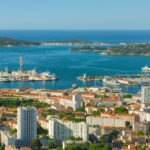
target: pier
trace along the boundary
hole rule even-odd
[[[77,77],[78,80],[87,81],[102,81],[104,83],[114,85],[125,85],[129,86],[136,85],[150,85],[150,74],[139,74],[123,75],[119,75],[103,76],[88,76],[85,74],[82,76]],[[107,82],[108,81],[110,82]]]

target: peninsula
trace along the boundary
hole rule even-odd
[[[113,55],[139,55],[150,56],[150,43],[137,43],[133,44],[129,44],[124,46],[113,47],[110,47],[108,51],[107,52],[108,54]]]
[[[100,51],[102,53],[100,54],[107,55],[137,55],[150,56],[150,43],[133,43],[135,44],[131,44],[120,46],[114,46],[107,48],[108,47],[95,46],[97,47],[87,46],[79,47],[75,47],[68,49],[71,51],[92,51],[92,52],[96,51]]]
[[[82,47],[74,47],[69,49],[69,51],[103,51],[108,49],[106,47],[94,46],[96,47],[88,46],[84,46]]]
[[[94,42],[82,40],[76,40],[72,39],[66,40],[48,41],[29,41],[16,39],[4,37],[0,37],[0,47],[4,47],[17,46],[29,46],[44,45],[111,45],[115,44],[116,45],[115,43],[108,43],[98,42]],[[117,45],[121,45],[119,42]]]
[[[21,40],[10,38],[0,37],[0,47],[4,47],[17,46],[31,46],[40,45],[40,42],[36,41],[29,41]]]
[[[30,41],[14,39],[12,38],[0,37],[0,47],[4,47],[19,46],[30,46],[47,45],[76,45],[78,46],[82,45],[82,47],[73,47],[68,50],[73,51],[92,51],[92,52],[96,51],[100,51],[102,53],[100,54],[115,55],[139,55],[150,56],[150,43],[136,43],[132,44],[120,43],[109,43],[95,42],[80,40],[66,40],[48,41]],[[110,45],[109,49],[108,47],[107,49],[106,45]]]

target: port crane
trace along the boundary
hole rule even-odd
[[[18,53],[19,60],[20,68],[20,72],[22,72],[23,61],[22,60],[22,56]]]

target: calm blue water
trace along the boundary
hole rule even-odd
[[[89,82],[85,83],[81,81],[76,80],[77,76],[83,75],[83,73],[87,73],[87,75],[103,75],[126,74],[134,74],[141,73],[141,67],[145,66],[146,64],[150,65],[150,57],[146,56],[103,56],[96,52],[95,53],[89,52],[69,52],[68,50],[72,46],[35,46],[33,47],[10,47],[0,48],[0,68],[5,69],[3,68],[8,66],[10,70],[17,70],[19,66],[18,53],[20,53],[23,57],[23,62],[24,64],[23,69],[26,70],[36,68],[38,72],[47,71],[54,73],[58,76],[60,80],[56,81],[52,81],[42,82],[41,81],[35,82],[20,82],[0,83],[0,88],[16,88],[26,86],[30,86],[34,88],[59,89],[66,89],[71,87],[73,83],[77,83],[78,86],[90,86],[95,85],[102,86],[102,82]],[[129,43],[140,42],[146,42],[150,41],[150,31],[121,31],[119,30],[115,31],[108,30],[100,31],[87,31],[73,30],[75,31],[67,30],[56,30],[52,31],[24,30],[25,31],[19,30],[3,30],[5,31],[0,30],[0,37],[10,37],[19,39],[30,40],[53,40],[74,39],[95,41],[108,42],[125,42]],[[138,92],[140,87],[132,87],[123,87],[123,92],[135,93]]]

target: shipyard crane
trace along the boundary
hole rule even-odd
[[[20,72],[22,72],[23,61],[22,60],[22,56],[20,56],[19,52],[18,54],[20,67]]]

